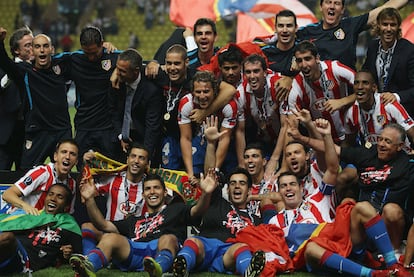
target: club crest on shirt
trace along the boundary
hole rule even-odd
[[[26,186],[30,186],[31,185],[33,181],[31,176],[29,176],[25,178],[23,182]]]
[[[334,32],[334,36],[339,40],[343,40],[345,37],[345,33],[342,29],[341,27],[340,29],[339,29]]]
[[[111,60],[107,59],[108,60],[102,60],[101,63],[102,69],[107,70],[105,71],[109,71],[111,68]]]
[[[377,115],[376,118],[377,122],[381,125],[384,125],[385,123],[385,116],[380,114],[381,115]]]
[[[332,90],[334,87],[335,83],[331,80],[326,80],[324,83],[324,85],[327,89]]]
[[[61,69],[59,65],[56,65],[52,67],[52,69],[56,75],[60,75],[61,73]]]

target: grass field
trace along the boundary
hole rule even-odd
[[[38,271],[33,273],[33,277],[53,277],[51,276],[60,277],[73,277],[74,273],[70,267],[66,265],[59,268],[50,268]],[[121,277],[148,277],[148,273],[136,272],[132,272],[128,273],[122,272],[118,270],[111,270],[105,269],[98,272],[97,275],[99,277],[114,277],[112,276]],[[211,273],[204,273],[190,274],[191,277],[212,277],[237,276],[235,275],[230,275]],[[312,274],[298,272],[300,273],[288,274],[282,276],[306,277],[317,276]],[[22,274],[15,274],[8,277],[22,277]]]

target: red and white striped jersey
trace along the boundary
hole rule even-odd
[[[100,177],[99,182],[95,183],[99,194],[103,195],[107,195],[107,199],[106,206],[107,210],[105,220],[115,221],[124,219],[130,215],[134,215],[139,216],[145,213],[144,208],[144,201],[142,197],[142,181],[135,183],[130,182],[126,177],[126,171],[123,171],[116,175]]]
[[[414,126],[414,122],[413,120],[403,106],[397,101],[384,105],[381,100],[381,93],[374,93],[375,104],[370,111],[366,111],[360,107],[357,100],[347,111],[345,117],[345,130],[346,134],[351,134],[358,133],[363,137],[365,142],[369,142],[373,145],[377,144],[377,140],[378,136],[381,132],[386,124],[391,123],[399,123],[406,131]],[[409,152],[411,149],[409,140],[407,138],[404,149]]]
[[[62,180],[58,179],[56,171],[53,163],[49,163],[49,164],[36,167],[30,170],[14,184],[23,194],[22,200],[34,207],[40,210],[44,208],[44,204],[48,189],[55,183],[62,183],[68,186],[72,192],[73,196],[72,205],[71,203],[70,213],[74,212],[75,199],[76,191],[76,181],[69,174],[67,178]],[[14,210],[13,208],[8,212],[12,212]]]
[[[348,87],[352,87],[354,82],[355,72],[350,68],[337,61],[320,61],[320,66],[322,73],[320,78],[313,82],[306,79],[302,73],[297,74],[292,84],[292,88],[289,95],[288,102],[288,107],[291,112],[298,108],[303,109],[309,109],[313,119],[322,118],[329,120],[331,125],[335,127],[332,131],[332,135],[335,141],[344,140],[345,136],[344,126],[344,113],[343,109],[330,113],[326,111],[324,106],[326,101],[332,99],[339,99],[348,95]]]
[[[310,165],[310,172],[306,176],[302,178],[301,182],[304,188],[304,199],[315,205],[323,216],[326,222],[330,222],[334,219],[335,213],[335,200],[336,202],[334,187],[331,185],[324,183],[323,178],[324,173],[319,169],[316,159],[312,159]]]
[[[252,186],[250,190],[250,194],[253,195],[257,195],[266,194],[272,192],[277,192],[278,190],[276,183],[272,181],[263,179],[260,183],[256,184],[252,184]],[[253,200],[248,203],[248,209],[250,213],[255,214],[260,217],[260,201],[253,201]]]
[[[233,99],[228,102],[217,115],[218,115],[221,121],[221,127],[231,129],[235,127],[236,123],[238,110],[236,102]],[[199,108],[195,102],[194,104],[194,99],[192,94],[186,94],[180,101],[178,111],[178,124],[187,124],[191,123],[190,115],[191,111],[195,108]],[[194,137],[197,134],[193,134]]]
[[[321,212],[319,208],[315,204],[305,200],[300,205],[298,208],[290,210],[283,210],[279,212],[269,220],[268,224],[273,224],[281,228],[284,232],[286,237],[288,235],[290,226],[294,223],[309,224],[317,224],[325,222],[331,222],[332,220]]]
[[[259,127],[264,131],[265,141],[275,141],[279,135],[280,125],[280,114],[282,110],[277,100],[276,96],[275,83],[282,77],[280,73],[275,73],[269,70],[266,76],[266,84],[265,93],[263,99],[256,98],[253,93],[247,79],[245,77],[242,83],[237,89],[240,95],[238,103],[239,107],[243,107],[244,117],[251,116]]]

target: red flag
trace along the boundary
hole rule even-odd
[[[401,25],[402,32],[402,36],[406,39],[414,43],[414,13],[412,13],[404,20],[403,21]]]
[[[183,27],[190,27],[192,28],[195,22],[199,18],[209,18],[216,21],[216,15],[214,11],[214,6],[215,0],[171,0],[170,5],[170,20],[178,26]]]

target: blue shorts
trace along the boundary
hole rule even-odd
[[[17,240],[18,245],[16,250],[13,256],[6,260],[1,263],[0,264],[0,275],[8,275],[12,273],[21,273],[25,272],[26,266],[25,259],[27,260],[28,259],[26,250],[24,248],[21,243]]]
[[[196,174],[203,173],[204,171],[204,163],[205,159],[206,145],[207,143],[205,139],[200,136],[195,136],[192,140],[192,149],[193,169],[193,173]]]
[[[202,264],[198,268],[197,266],[197,271],[205,271],[223,273],[230,274],[234,273],[231,271],[227,271],[224,267],[223,260],[223,256],[225,252],[229,249],[229,247],[233,245],[233,243],[225,243],[220,240],[212,238],[208,238],[197,236],[193,237],[200,240],[204,244],[205,256]]]
[[[155,257],[157,253],[158,239],[147,242],[135,242],[128,240],[130,246],[131,252],[129,257],[127,261],[120,262],[114,259],[113,262],[121,271],[143,271],[143,258],[147,256]]]
[[[166,136],[168,137],[163,138],[161,151],[162,155],[162,159],[161,166],[163,168],[174,170],[178,170],[183,168],[181,149],[179,140],[171,136]]]

